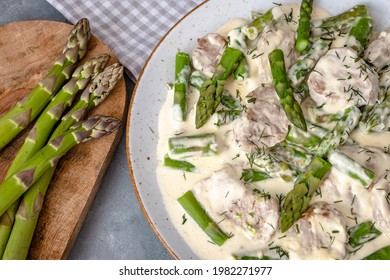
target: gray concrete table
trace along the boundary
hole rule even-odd
[[[125,132],[110,165],[79,235],[70,254],[69,259],[88,259],[92,260],[105,259],[119,260],[130,259],[140,260],[147,259],[173,259],[169,253],[159,241],[152,230],[141,211],[133,190],[127,163],[125,142],[126,137]],[[0,0],[0,25],[15,21],[30,20],[49,20],[66,22],[66,19],[57,10],[44,0]],[[126,77],[127,92],[130,99],[134,84],[130,79]]]

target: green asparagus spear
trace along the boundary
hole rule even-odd
[[[0,185],[0,197],[2,198],[0,202],[0,214],[2,214],[24,193],[51,167],[56,165],[56,164],[61,157],[75,145],[89,138],[99,137],[103,134],[115,130],[120,124],[119,120],[110,117],[96,116],[75,127],[68,132],[52,140],[32,157],[26,161],[22,168],[18,169],[16,173],[3,181]]]
[[[368,17],[368,13],[366,5],[358,5],[342,13],[335,16],[319,20],[311,20],[312,28],[312,36],[319,36],[331,33],[336,31],[337,32],[341,30],[351,28],[355,22],[357,20],[362,17]]]
[[[312,160],[307,168],[306,172],[300,174],[296,180],[293,188],[286,196],[283,203],[281,210],[281,231],[284,232],[288,230],[300,217],[308,208],[310,204],[311,199],[316,191],[319,187],[323,178],[325,178],[330,171],[331,167],[331,164],[321,158],[316,156]]]
[[[240,180],[241,179],[245,182],[257,182],[266,180],[272,177],[267,173],[263,171],[254,169],[243,169]]]
[[[352,178],[360,182],[364,186],[362,187],[368,188],[376,177],[376,174],[372,171],[366,168],[355,161],[343,153],[337,150],[330,150],[327,157],[328,161],[338,170]]]
[[[68,36],[68,40],[63,52],[54,63],[53,67],[42,81],[36,86],[32,90],[23,100],[19,102],[7,112],[0,117],[0,150],[5,146],[34,120],[42,111],[55,94],[59,91],[66,80],[70,78],[71,74],[75,68],[77,62],[84,56],[87,51],[87,45],[91,35],[88,19],[81,19],[70,32]]]
[[[299,145],[311,151],[314,146],[314,150],[316,146],[320,141],[323,136],[317,136],[314,132],[313,134],[313,130],[318,129],[323,129],[317,127],[310,123],[307,123],[307,131],[304,131],[294,126],[291,126],[287,135],[286,138],[287,141],[294,144]],[[326,132],[325,130],[324,135]]]
[[[329,131],[327,135],[325,135],[319,144],[316,154],[321,157],[325,156],[332,149],[334,149],[346,142],[351,132],[355,128],[359,121],[361,114],[360,110],[355,106],[351,106],[346,109],[341,119],[337,123],[335,127],[332,131]]]
[[[68,83],[66,84],[52,100],[40,116],[26,139],[23,145],[17,154],[8,172],[11,176],[23,162],[32,155],[36,153],[40,148],[44,146],[51,133],[53,128],[62,115],[65,110],[69,107],[79,91],[85,89],[90,82],[93,76],[101,72],[106,65],[109,59],[109,55],[102,55],[91,59],[76,69]]]
[[[249,76],[249,66],[247,61],[245,57],[243,58],[242,58],[239,64],[235,70],[234,73],[234,80],[243,80]]]
[[[364,260],[390,260],[390,245],[379,250],[364,258]]]
[[[181,170],[189,172],[194,172],[196,169],[195,165],[189,162],[181,160],[177,160],[170,158],[167,154],[164,158],[164,166],[169,167],[175,169]]]
[[[103,55],[91,59],[77,68],[73,74],[71,79],[59,92],[52,100],[40,116],[21,147],[11,165],[7,173],[6,178],[14,174],[21,165],[45,145],[55,125],[62,115],[64,111],[72,102],[78,92],[86,87],[91,80],[92,76],[100,72],[105,66],[108,61],[109,57],[108,55]],[[19,204],[17,201],[0,218],[0,248],[0,257],[2,256],[14,219],[15,213]]]
[[[83,119],[88,111],[95,107],[104,101],[106,97],[107,97],[123,74],[123,67],[118,62],[107,67],[104,71],[100,73],[95,77],[91,83],[83,92],[80,97],[80,99],[62,119],[61,122],[54,133],[53,132],[54,137],[65,132],[71,126],[75,123]]]
[[[66,116],[63,117],[61,122],[51,136],[50,140],[51,140],[65,133],[72,126],[76,123],[80,122],[91,109],[105,100],[123,74],[123,66],[116,63],[108,67],[94,78],[90,85],[85,89],[81,96],[79,101],[73,106]],[[43,199],[56,168],[56,163],[54,166],[49,168],[27,191],[22,198],[22,203],[26,204],[26,209],[34,209],[32,204],[37,203]],[[17,223],[18,217],[17,215],[14,227],[16,227],[18,232],[23,232],[24,239],[18,241],[21,243],[31,241],[35,226],[39,216],[40,209],[36,208],[34,213],[29,213],[30,218],[21,223]],[[25,244],[23,248],[28,249],[29,245]]]
[[[93,116],[86,121],[73,127],[67,132],[52,140],[36,154],[27,161],[21,170],[0,184],[0,195],[2,199],[0,203],[0,213],[3,213],[12,203],[32,186],[49,168],[54,166],[63,155],[73,147],[83,141],[95,138],[99,138],[116,130],[120,124],[119,120],[111,117],[101,116]],[[19,224],[24,224],[28,226],[28,230],[34,230],[37,219],[33,216],[39,211],[42,206],[43,198],[41,193],[41,197],[27,203],[27,198],[23,199],[18,209],[17,217],[2,259],[25,259],[27,254],[29,245],[31,241],[32,234],[27,237],[19,230]],[[35,224],[29,223],[29,220],[33,220]],[[26,230],[22,225],[22,229]]]
[[[288,71],[288,76],[291,82],[291,84],[294,89],[298,89],[302,84],[310,73],[320,58],[329,50],[331,43],[332,42],[328,40],[318,39],[313,42],[311,46],[307,48],[297,60],[291,67]]]
[[[185,121],[187,113],[187,93],[190,76],[191,68],[190,69],[191,61],[189,53],[179,52],[176,54],[175,71],[174,96],[173,115],[174,120],[181,121]]]
[[[193,191],[187,191],[184,195],[179,198],[178,197],[178,201],[185,210],[195,221],[200,227],[211,239],[216,245],[220,246],[229,238],[208,215],[197,200],[192,192]]]
[[[278,6],[271,8],[248,24],[244,26],[241,28],[241,32],[244,34],[247,39],[252,40],[256,39],[261,32],[263,31],[266,26],[275,24],[284,14],[283,10]]]
[[[279,49],[274,49],[269,55],[269,60],[273,79],[273,83],[280,100],[280,104],[286,113],[287,118],[289,119],[291,123],[305,131],[307,130],[306,123],[302,110],[298,102],[294,98],[293,92],[290,86],[290,82],[286,72],[283,50]]]
[[[216,71],[211,79],[206,80],[202,85],[200,91],[200,95],[196,107],[196,116],[195,120],[196,128],[199,128],[203,126],[214,112],[218,106],[220,102],[224,87],[226,81],[233,72],[238,65],[243,55],[241,51],[233,48],[227,47],[224,52],[218,65]]]
[[[309,45],[310,41],[309,41],[311,33],[311,23],[310,23],[313,6],[313,0],[302,0],[300,7],[300,16],[297,29],[297,36],[296,41],[295,48],[298,52],[302,52],[306,50]]]
[[[215,134],[209,133],[210,134],[205,134],[184,136],[172,137],[168,139],[169,145],[169,156],[174,159],[179,159],[187,157],[200,156],[209,156],[216,155],[218,151],[217,148],[217,144]]]
[[[349,33],[349,35],[346,42],[346,46],[351,48],[355,50],[358,54],[362,53],[366,47],[371,37],[373,28],[373,21],[371,18],[367,17],[362,17],[364,18],[359,19],[352,27]]]
[[[365,243],[370,241],[381,235],[381,232],[377,229],[376,229],[374,225],[371,221],[367,221],[359,224],[353,227],[348,230],[349,237],[349,241],[347,242],[354,248],[355,248],[364,244]]]
[[[282,161],[286,163],[290,166],[301,172],[303,172],[307,168],[310,163],[312,159],[312,155],[305,149],[299,146],[293,144],[286,141],[283,141],[270,148],[271,153],[277,158]]]

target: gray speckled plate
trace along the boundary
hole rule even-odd
[[[127,154],[133,185],[142,209],[151,226],[163,244],[176,259],[198,259],[183,239],[177,232],[168,217],[157,181],[156,174],[157,159],[158,123],[159,111],[166,97],[166,84],[173,81],[174,73],[174,57],[178,50],[189,52],[195,48],[197,38],[214,31],[229,20],[242,17],[248,18],[251,11],[264,11],[274,5],[273,3],[300,3],[300,0],[293,1],[255,0],[212,0],[202,4],[184,17],[170,30],[155,48],[143,69],[135,88],[132,98],[128,117],[127,138]],[[343,0],[316,0],[316,5],[325,9],[334,15],[358,4],[366,3],[372,16],[376,21],[376,30],[381,30],[390,25],[390,18],[387,13],[390,9],[390,0]]]

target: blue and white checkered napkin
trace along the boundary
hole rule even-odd
[[[131,73],[137,79],[149,55],[161,39],[175,23],[204,0],[189,0],[183,1],[161,0],[142,1],[134,0],[46,0],[51,4],[67,18],[70,22],[74,24],[81,18],[88,18],[91,25],[92,32],[110,47],[116,55],[118,59]]]

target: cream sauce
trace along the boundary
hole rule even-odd
[[[238,184],[242,169],[248,167],[248,161],[244,152],[235,145],[232,124],[217,127],[214,120],[210,120],[200,129],[195,129],[195,106],[199,96],[199,91],[190,86],[187,121],[180,125],[172,119],[173,90],[168,91],[167,97],[161,109],[159,119],[159,138],[157,150],[159,162],[157,169],[157,177],[166,208],[172,222],[196,255],[203,259],[231,259],[235,255],[262,256],[273,244],[288,248],[288,239],[283,238],[283,234],[277,232],[270,241],[263,243],[256,239],[250,238],[240,226],[233,222],[218,216],[216,208],[222,209],[221,201],[225,201],[226,189],[233,191],[233,185]],[[212,197],[206,196],[201,192],[195,192],[196,196],[213,218],[226,233],[234,233],[233,237],[227,240],[221,247],[211,243],[209,238],[187,214],[188,220],[182,225],[184,210],[176,200],[190,189],[194,190],[196,184],[211,177],[213,173],[222,169],[227,163],[234,169],[232,176],[236,176],[235,183],[223,182],[227,184],[220,193],[214,192]],[[372,195],[370,191],[363,188],[354,181],[333,168],[330,177],[336,178],[337,182],[324,183],[322,195],[317,195],[313,198],[313,202],[324,201],[336,206],[344,217],[351,216],[351,203],[355,206],[354,210],[359,216],[359,222],[372,218]],[[163,166],[163,160],[168,151],[168,138],[175,136],[178,132],[188,135],[208,133],[215,133],[217,140],[218,155],[210,157],[195,157],[186,159],[198,168],[194,173],[171,169]],[[251,183],[250,187],[268,191],[273,198],[281,194],[286,194],[293,186],[293,182],[286,182],[278,177],[256,183]],[[225,87],[234,97],[238,90],[242,99],[253,89],[260,86],[258,78],[252,74],[251,78],[237,81],[229,78]],[[363,146],[374,146],[382,149],[390,145],[390,133],[365,135],[356,130],[351,136]],[[385,246],[390,245],[390,235],[382,234],[374,242],[370,242],[354,254],[347,255],[347,258],[359,259]],[[290,23],[283,23],[277,28],[295,30],[297,15],[299,7],[295,5],[282,7],[287,16],[293,8],[293,17]],[[223,36],[227,36],[232,29],[239,27],[249,21],[242,19],[238,19],[227,23],[217,31]],[[313,18],[322,18],[329,15],[325,10],[314,9]],[[311,258],[330,258],[333,256],[318,250]],[[249,185],[241,185],[236,190],[235,196],[240,196]],[[345,222],[348,228],[355,225],[355,220],[345,218]],[[256,73],[258,65],[250,64],[250,72]],[[298,248],[293,255],[299,258],[303,253]],[[334,184],[342,187],[335,191],[328,188]],[[382,166],[390,167],[390,160],[386,159]],[[343,45],[344,38],[340,38],[337,44]]]

